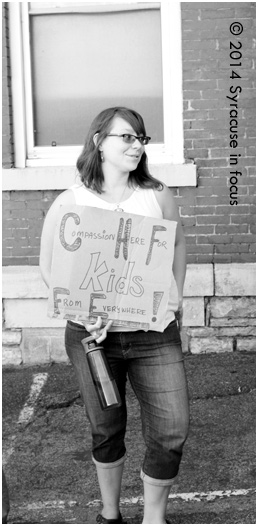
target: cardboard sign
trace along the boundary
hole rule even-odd
[[[165,327],[165,314],[167,309],[170,288],[174,279],[172,272],[176,226],[176,222],[156,219],[138,215],[109,211],[103,209],[75,205],[61,207],[56,230],[54,244],[48,312],[49,316],[94,323],[98,315],[102,317],[104,323],[113,319],[113,326],[124,326],[135,329],[163,331]]]

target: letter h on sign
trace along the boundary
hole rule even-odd
[[[128,245],[129,243],[132,224],[132,219],[130,219],[126,220],[124,237],[122,237],[123,228],[124,226],[124,220],[125,219],[121,218],[119,224],[118,232],[117,237],[115,251],[114,257],[117,259],[119,256],[121,243],[124,243],[123,248],[123,255],[125,260],[129,259],[128,258]]]

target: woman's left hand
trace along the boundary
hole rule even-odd
[[[179,300],[178,309],[175,313],[175,316],[178,323],[178,328],[180,332],[182,331],[183,319],[183,300]]]
[[[99,343],[103,341],[107,336],[107,332],[111,326],[113,322],[113,320],[108,321],[106,325],[102,328],[102,320],[101,316],[98,316],[97,321],[95,324],[85,323],[84,324],[85,327],[88,332],[94,336],[96,342]]]

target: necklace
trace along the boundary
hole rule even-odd
[[[122,203],[122,199],[126,190],[127,186],[128,187],[127,183],[123,190],[122,195],[121,193],[120,199],[118,203],[116,203],[116,209],[115,207],[114,211],[118,212],[122,212],[124,211],[120,206],[121,201]]]

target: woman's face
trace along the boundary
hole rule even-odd
[[[127,134],[138,135],[129,123],[125,120],[118,116],[113,119],[109,133],[112,136],[108,136],[104,139],[99,148],[103,153],[103,162],[102,167],[104,175],[107,168],[111,168],[117,172],[130,174],[128,173],[136,169],[139,162],[144,151],[144,147],[137,139],[131,144],[127,144],[122,137],[115,136],[117,135]]]

